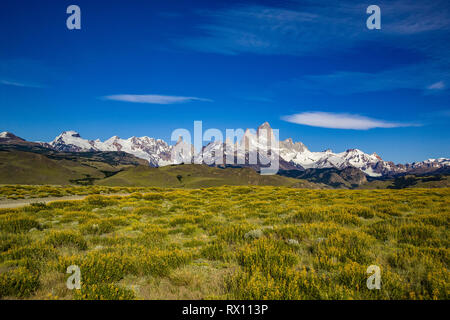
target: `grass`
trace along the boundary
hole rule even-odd
[[[354,190],[313,190],[274,186],[228,186],[198,189],[177,189],[86,186],[82,187],[22,186],[2,186],[0,191],[3,198],[16,193],[28,198],[40,194],[91,194],[83,200],[42,203],[14,209],[0,209],[0,297],[24,299],[438,299],[447,300],[450,292],[449,246],[450,189]],[[79,265],[81,272],[82,290],[66,289],[66,268],[71,265]],[[368,265],[378,265],[381,269],[381,290],[369,290],[366,286]],[[125,197],[113,193],[131,193]]]
[[[77,196],[81,196],[105,194],[129,194],[137,192],[146,192],[161,191],[161,188],[127,187],[88,186],[77,186],[39,185],[0,185],[0,200],[9,200],[43,198],[54,197]],[[38,202],[33,205],[38,206]]]

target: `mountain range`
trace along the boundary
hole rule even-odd
[[[0,143],[30,144],[54,150],[60,152],[124,152],[145,160],[153,167],[160,167],[180,163],[204,163],[209,164],[213,163],[213,158],[218,154],[223,154],[224,159],[233,151],[236,160],[233,164],[227,163],[219,166],[225,166],[252,167],[257,170],[264,166],[259,162],[255,165],[249,163],[249,159],[259,150],[268,155],[274,152],[279,155],[280,170],[296,170],[323,169],[332,168],[342,170],[348,168],[355,168],[360,170],[370,177],[382,177],[409,174],[422,174],[448,170],[450,166],[450,159],[446,158],[432,159],[406,164],[396,164],[382,159],[375,153],[369,154],[357,149],[350,149],[343,152],[335,153],[330,150],[319,152],[310,151],[302,142],[295,142],[290,138],[272,145],[267,137],[275,135],[268,122],[264,122],[254,133],[247,128],[241,140],[234,143],[232,151],[227,147],[231,142],[214,141],[204,146],[201,153],[196,152],[192,146],[186,145],[192,149],[192,154],[180,154],[181,147],[188,144],[181,139],[174,145],[170,145],[163,140],[149,137],[133,137],[124,139],[114,136],[105,141],[83,139],[77,131],[64,131],[52,141],[47,143],[26,141],[8,132],[0,132]]]

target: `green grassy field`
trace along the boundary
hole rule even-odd
[[[0,185],[0,201],[6,200],[34,199],[39,198],[62,197],[76,195],[74,196],[99,195],[104,194],[108,195],[117,194],[128,194],[136,192],[152,192],[165,190],[167,191],[172,189],[168,188],[142,187],[119,187],[97,186],[89,186],[67,185],[62,186],[56,185]]]
[[[0,209],[0,298],[41,299],[448,299],[450,291],[449,248],[450,189],[356,190],[315,190],[262,186],[229,186],[201,189],[116,189],[95,187],[66,187],[65,192],[82,193],[140,191],[128,196],[108,196],[92,195],[83,200],[54,202],[47,205],[40,203],[17,209]],[[66,286],[66,268],[71,265],[80,266],[82,290],[69,290]],[[378,265],[381,269],[381,290],[369,290],[366,286],[368,265]],[[38,187],[22,187],[22,191],[35,192]]]

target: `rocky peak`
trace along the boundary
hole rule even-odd
[[[260,136],[267,137],[269,140],[271,136],[275,136],[273,135],[273,131],[269,123],[268,122],[264,122],[263,124],[258,127],[257,131],[257,135]]]
[[[25,142],[25,140],[19,137],[18,137],[12,133],[6,131],[0,133],[0,141],[3,142]]]
[[[263,129],[270,130],[272,129],[269,123],[267,122],[265,122],[258,127],[258,131]]]
[[[374,157],[381,161],[382,161],[382,159],[378,154],[374,152],[372,155]]]

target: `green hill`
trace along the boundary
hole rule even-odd
[[[142,186],[196,188],[205,187],[211,187],[225,185],[260,185],[283,186],[290,186],[310,188],[317,188],[321,185],[302,180],[284,177],[276,175],[261,175],[250,168],[221,168],[211,167],[204,165],[185,164],[183,165],[177,165],[154,168],[146,166],[140,166],[129,168],[110,177],[95,182],[95,184],[109,186]]]
[[[68,184],[70,180],[83,178],[82,174],[78,173],[74,170],[71,170],[57,162],[50,159],[45,156],[40,154],[16,151],[18,152],[0,151],[0,183],[5,184]]]
[[[359,186],[359,189],[393,189],[416,188],[446,188],[450,187],[450,175],[439,175],[409,175],[383,180],[378,179],[364,183]]]
[[[45,149],[29,151],[25,148],[21,149],[10,147],[7,148],[3,147],[0,150],[0,184],[55,184],[59,185],[76,184],[92,184],[93,181],[110,176],[128,167],[145,163],[139,159],[125,153],[58,153],[47,151]]]

